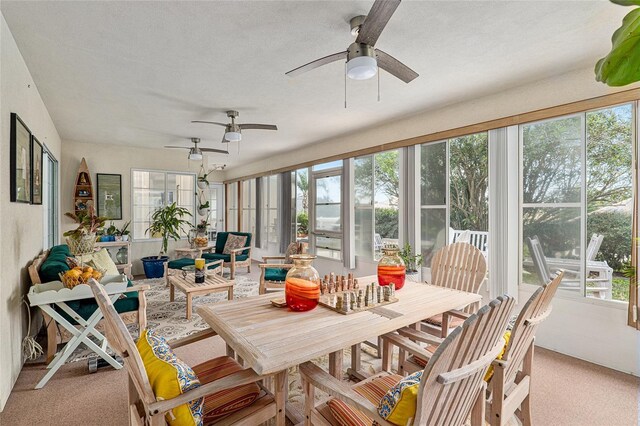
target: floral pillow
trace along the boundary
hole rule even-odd
[[[243,236],[239,235],[229,234],[223,250],[223,254],[231,254],[233,250],[245,247],[247,236]]]
[[[291,257],[292,255],[301,254],[302,252],[302,244],[300,243],[295,242],[290,244],[289,245],[285,253],[285,258],[284,263],[287,264],[291,264],[294,262],[293,261]]]
[[[395,425],[408,425],[415,415],[417,407],[417,395],[423,371],[418,371],[408,376],[401,380],[386,393],[381,400],[378,407],[378,412],[382,418]]]

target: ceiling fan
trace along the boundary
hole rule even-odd
[[[318,59],[287,72],[286,75],[293,77],[333,62],[346,59],[347,77],[356,80],[364,80],[376,76],[378,66],[406,83],[410,82],[418,76],[416,72],[390,55],[374,47],[379,37],[398,6],[401,0],[376,0],[367,16],[355,16],[350,20],[351,34],[357,36],[355,42],[350,45],[347,50]]]
[[[224,150],[211,148],[201,148],[197,146],[200,142],[200,138],[191,138],[191,142],[195,145],[193,147],[175,146],[166,146],[163,148],[180,149],[188,149],[189,151],[188,159],[191,160],[198,161],[202,160],[203,156],[202,152],[212,152],[225,154],[229,154],[228,150]]]
[[[226,123],[195,120],[191,123],[201,123],[218,125],[225,127],[225,133],[222,140],[223,143],[240,141],[242,138],[241,130],[246,130],[252,129],[261,130],[277,130],[277,125],[259,124],[239,124],[235,123],[235,119],[240,115],[238,111],[231,110],[226,112],[227,116],[231,119],[231,123]]]

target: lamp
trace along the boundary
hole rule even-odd
[[[227,141],[232,142],[236,142],[240,141],[242,137],[240,132],[234,131],[227,131],[226,133],[225,131],[224,139]]]
[[[372,47],[366,44],[352,43],[349,47],[347,53],[347,75],[350,79],[357,80],[365,80],[374,77],[377,73],[378,68],[375,51]]]
[[[195,148],[197,149],[192,148],[190,151],[188,158],[189,160],[196,161],[201,161],[203,158],[202,152],[199,149]]]

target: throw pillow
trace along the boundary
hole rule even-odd
[[[100,270],[105,271],[105,275],[119,275],[119,272],[115,263],[109,254],[106,248],[101,249],[91,254],[81,255],[75,258],[82,263],[89,264],[93,263],[93,267]]]
[[[148,328],[143,332],[136,345],[141,357],[151,386],[157,400],[174,398],[189,390],[199,387],[200,383],[194,371],[174,354],[164,338]],[[200,398],[175,408],[166,414],[165,419],[170,426],[201,426],[203,422],[203,408],[204,398]]]
[[[423,371],[418,371],[401,380],[386,393],[380,401],[378,408],[378,412],[381,417],[396,425],[405,425],[409,424],[415,415],[417,404],[417,395]]]
[[[503,337],[505,341],[505,343],[502,350],[495,359],[500,360],[502,359],[507,348],[510,340],[511,334],[511,330],[509,329],[504,333]],[[494,369],[493,365],[490,365],[486,373],[484,378],[485,382],[489,382],[491,378],[493,375]]]
[[[291,257],[292,255],[301,254],[302,250],[301,251],[302,246],[301,244],[297,242],[292,242],[287,248],[285,254],[285,258],[284,263],[287,264],[293,264],[293,261]]]
[[[229,234],[225,245],[223,250],[223,254],[231,254],[231,251],[237,249],[245,247],[245,245],[247,238],[246,236],[235,235],[233,234]]]

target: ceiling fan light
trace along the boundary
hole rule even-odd
[[[230,142],[237,142],[241,140],[241,134],[240,132],[230,131],[228,132],[226,132],[224,136],[224,139]]]
[[[375,58],[370,56],[359,56],[351,59],[347,62],[347,75],[350,79],[357,80],[365,80],[374,77],[377,73],[377,62]]]
[[[203,157],[202,153],[198,152],[191,152],[189,155],[188,159],[194,161],[200,161],[204,158]]]

